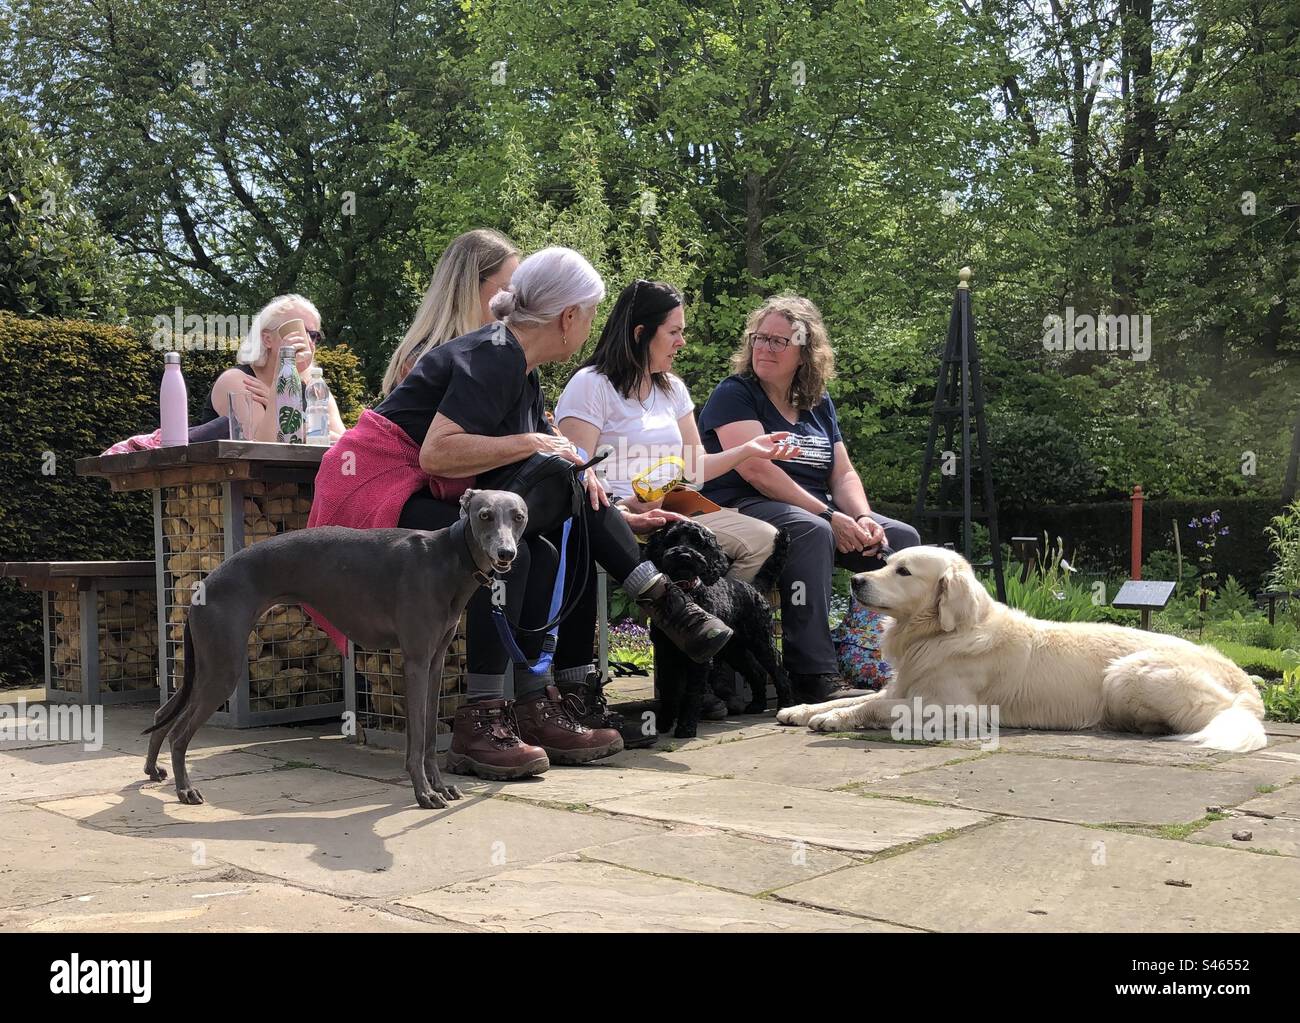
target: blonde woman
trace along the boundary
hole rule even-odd
[[[381,385],[382,396],[386,398],[430,348],[474,331],[496,319],[487,307],[492,296],[506,287],[519,263],[519,251],[505,235],[491,229],[475,229],[458,236],[445,250],[436,264],[430,284],[412,323],[390,360]]]
[[[920,543],[915,528],[873,512],[840,433],[835,408],[825,387],[834,374],[834,355],[819,309],[808,299],[792,295],[770,297],[748,317],[744,338],[732,361],[733,374],[718,384],[698,417],[704,449],[711,453],[739,448],[775,431],[790,431],[800,450],[795,458],[783,461],[751,459],[705,484],[702,492],[710,499],[788,531],[791,543],[787,566],[781,578],[783,655],[797,698],[811,704],[854,694],[841,680],[828,622],[832,572],[836,564],[858,573],[882,566],[882,550],[894,551]]]
[[[275,404],[275,381],[279,366],[279,348],[286,343],[294,346],[296,367],[305,384],[317,347],[323,339],[320,313],[312,302],[300,295],[290,294],[274,298],[257,313],[237,352],[237,366],[222,373],[213,384],[205,411],[204,423],[229,414],[231,394],[248,394],[261,410],[254,432],[255,440],[274,442],[277,435],[275,414],[265,415],[266,408]],[[329,437],[332,444],[345,430],[335,399],[331,394],[329,405]],[[277,331],[281,326],[295,319],[304,321],[302,329],[282,339]]]

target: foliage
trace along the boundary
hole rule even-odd
[[[1264,528],[1269,540],[1269,544],[1276,561],[1268,580],[1271,588],[1293,592],[1300,591],[1300,500],[1297,500],[1272,519],[1271,523]]]
[[[1285,672],[1281,682],[1261,687],[1261,695],[1265,708],[1267,720],[1295,723],[1300,721],[1300,668],[1292,668]]]
[[[329,0],[267,0],[252,12],[241,0],[194,4],[141,0],[126,5],[20,4],[14,10],[0,64],[7,89],[73,172],[78,190],[110,235],[135,255],[141,278],[129,295],[132,314],[145,317],[179,304],[193,311],[250,314],[275,295],[298,291],[319,305],[327,332],[360,353],[373,383],[414,308],[415,296],[394,289],[418,226],[409,199],[414,184],[400,165],[386,158],[383,147],[396,122],[416,133],[430,150],[468,142],[462,133],[467,106],[452,58],[464,48],[458,6],[418,0],[398,11],[373,5],[341,6]]]
[[[610,630],[609,639],[610,646],[609,655],[610,661],[620,661],[632,664],[647,673],[653,669],[653,651],[648,630],[645,626],[629,621],[616,623]]]
[[[122,314],[122,269],[114,247],[73,193],[68,177],[44,144],[7,101],[0,101],[0,308],[25,316],[75,316],[113,320]]]
[[[1225,640],[1216,640],[1210,639],[1208,643],[1248,673],[1267,678],[1279,678],[1286,672],[1300,667],[1300,652],[1290,649],[1281,651],[1235,643]]]
[[[1053,621],[1098,621],[1102,619],[1105,600],[1097,600],[1098,592],[1091,581],[1077,579],[1077,573],[1064,558],[1064,542],[1058,537],[1054,543],[1045,540],[1046,556],[1038,561],[1022,582],[1024,566],[1013,563],[1006,564],[1006,604],[1036,618]],[[981,579],[990,595],[996,597],[995,581],[990,572]]]
[[[157,424],[157,384],[162,364],[145,339],[117,326],[79,321],[25,319],[0,312],[0,421],[6,424],[6,442],[0,452],[0,560],[111,560],[152,557],[153,535],[150,499],[148,493],[111,493],[102,480],[76,476],[75,459],[97,453],[128,434]],[[0,584],[0,680],[35,678],[41,674],[40,604],[37,595],[20,592],[12,580]],[[153,379],[152,393],[141,385]]]

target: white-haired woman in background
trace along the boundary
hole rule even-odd
[[[440,256],[421,304],[410,326],[391,358],[381,383],[381,395],[386,398],[429,349],[496,321],[489,308],[489,300],[508,285],[519,262],[519,251],[506,235],[492,229],[474,229],[456,237]]]
[[[320,314],[313,303],[301,295],[291,294],[274,298],[257,313],[237,353],[237,366],[221,373],[213,384],[201,423],[230,414],[229,396],[233,394],[247,394],[262,411],[254,431],[255,440],[274,442],[277,438],[276,415],[265,415],[265,410],[275,402],[275,381],[279,366],[279,348],[287,344],[294,346],[296,367],[305,384],[317,347],[323,339]],[[335,399],[332,394],[329,403],[329,435],[332,444],[345,430]],[[303,328],[283,338],[278,333],[279,327],[293,320],[303,320]]]
[[[423,473],[444,481],[477,477],[483,487],[485,475],[543,452],[580,465],[583,460],[570,441],[555,431],[546,418],[538,366],[569,360],[582,349],[605,289],[600,276],[578,252],[554,246],[533,254],[517,266],[509,285],[490,300],[490,311],[501,320],[429,349],[399,385],[372,412],[383,424],[363,419],[358,429],[399,429],[410,445],[398,438]],[[624,744],[617,730],[585,728],[570,701],[561,699],[549,669],[538,674],[516,664],[514,705],[504,699],[506,655],[492,618],[491,591],[482,587],[467,607],[467,702],[457,710],[447,769],[500,780],[540,773],[552,763],[584,763],[618,752]],[[642,557],[625,517],[611,506],[594,472],[588,474],[582,513],[593,559],[647,609],[653,621],[690,655],[704,662],[728,640],[731,630],[696,605]],[[548,619],[558,560],[555,548],[544,536],[562,523],[544,521],[540,510],[530,516],[526,537],[504,582],[507,614],[524,629],[536,629]],[[417,483],[401,508],[399,527],[434,530],[453,525],[461,515],[455,489],[437,492]],[[388,496],[380,479],[343,500],[365,506]],[[531,663],[541,655],[544,635],[522,631],[518,646]],[[324,461],[317,482],[338,486],[337,473]]]

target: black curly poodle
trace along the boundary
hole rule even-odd
[[[759,713],[766,709],[766,695],[769,678],[776,688],[779,709],[794,704],[790,684],[776,651],[772,610],[764,596],[784,568],[789,544],[788,533],[779,532],[771,555],[758,572],[753,584],[725,577],[731,563],[710,531],[696,522],[672,522],[650,535],[645,548],[646,557],[675,583],[688,591],[694,602],[729,625],[735,633],[715,659],[725,662],[748,679],[754,698],[744,712]],[[675,738],[695,737],[705,688],[712,665],[694,663],[652,626],[651,631],[660,701],[657,728],[662,734],[675,725]]]

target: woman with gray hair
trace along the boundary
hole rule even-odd
[[[459,519],[458,499],[471,480],[543,452],[582,465],[583,457],[546,419],[538,366],[570,359],[582,348],[605,290],[601,277],[577,251],[554,246],[533,254],[518,265],[508,286],[490,299],[490,310],[500,320],[429,349],[400,384],[357,426],[356,446],[346,437],[333,450],[367,446],[354,459],[372,484],[347,484],[355,489],[338,498],[341,470],[323,462],[317,485],[331,488],[329,500],[368,506],[387,496],[385,453],[400,444],[418,470],[394,526],[431,530],[450,526]],[[552,763],[584,763],[619,752],[624,742],[615,729],[587,729],[578,719],[583,712],[560,697],[550,672],[534,673],[524,664],[514,668],[515,701],[504,700],[504,673],[510,663],[492,618],[491,591],[482,587],[467,608],[467,702],[457,710],[447,769],[501,780],[541,773]],[[594,473],[587,474],[582,512],[593,558],[647,609],[653,621],[689,655],[704,662],[725,644],[732,631],[692,602],[643,558],[622,514],[612,508]],[[546,635],[534,631],[548,619],[558,560],[556,549],[542,534],[560,526],[537,515],[505,581],[505,611],[521,627],[520,650],[530,663],[539,659]],[[348,525],[346,509],[331,520]]]

